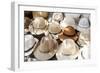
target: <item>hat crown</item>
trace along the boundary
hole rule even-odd
[[[40,51],[46,53],[47,53],[57,48],[57,41],[53,39],[49,34],[48,36],[46,36],[41,39],[40,46],[41,46]]]
[[[75,54],[78,47],[77,46],[73,40],[71,39],[67,39],[62,42],[64,43],[62,43],[60,48],[62,48],[62,54],[65,55],[71,55]]]
[[[59,13],[53,13],[53,17],[51,17],[55,20],[59,21],[63,20],[63,13],[57,12]]]
[[[78,25],[81,27],[86,28],[90,27],[89,26],[89,22],[88,18],[84,18],[86,17],[82,18],[81,18]]]
[[[49,22],[49,27],[48,28],[49,32],[54,33],[59,33],[61,31],[60,24],[58,22],[54,21],[50,23]]]
[[[40,17],[36,17],[33,21],[33,27],[36,28],[44,28],[46,25],[46,20],[44,18]]]
[[[76,24],[74,18],[70,17],[72,16],[68,16],[64,18],[64,20],[60,22],[62,28],[64,28],[68,26],[71,26],[75,28],[76,30]]]
[[[64,28],[64,32],[63,32],[65,35],[72,36],[76,34],[76,33],[75,29],[71,26],[67,26],[69,27]]]

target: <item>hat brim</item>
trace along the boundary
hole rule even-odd
[[[78,39],[79,32],[78,32],[73,36],[68,36],[63,34],[63,32],[61,32],[58,36],[58,38],[62,41],[66,39],[74,39],[72,40],[77,41]]]
[[[37,48],[34,52],[34,56],[39,60],[43,60],[41,61],[47,60],[51,58],[55,55],[57,50],[56,49],[47,53],[44,53],[40,52],[39,48],[42,48],[40,46],[38,47]]]

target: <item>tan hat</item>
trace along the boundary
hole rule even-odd
[[[79,53],[79,48],[75,42],[71,39],[67,39],[63,41],[59,47],[59,49],[56,54],[57,59],[60,60],[69,59],[67,60],[75,59],[77,56],[78,51]]]
[[[65,17],[63,21],[60,22],[60,24],[62,28],[62,29],[68,26],[71,26],[75,28],[75,30],[77,26],[75,22],[74,18],[70,17],[72,16],[69,16]]]
[[[59,12],[55,12],[57,13],[53,13],[52,18],[54,20],[58,21],[62,21],[64,17],[63,13]]]
[[[51,38],[51,36],[46,36],[42,38],[39,46],[38,46],[34,52],[34,56],[39,60],[47,60],[53,57],[55,54],[57,50],[58,45],[57,41]]]
[[[71,26],[67,26],[69,27],[64,28],[62,32],[59,34],[58,33],[58,38],[63,41],[64,40],[69,38],[75,40],[73,41],[77,41],[78,40],[79,32],[78,32]]]
[[[38,39],[34,38],[31,34],[26,34],[24,38],[26,40],[24,41],[25,47],[24,45],[25,49],[24,47],[25,56],[27,56],[31,54],[34,50],[34,49],[36,46],[38,42]]]
[[[29,29],[33,31],[30,32],[37,34],[40,34],[46,31],[47,29],[48,24],[47,20],[46,20],[42,17],[37,17],[32,21],[31,25],[33,26],[30,26],[34,28],[32,29],[33,28]]]
[[[49,32],[54,34],[59,33],[61,32],[61,28],[59,23],[55,21],[54,21],[50,23],[49,22],[48,30]]]
[[[33,15],[33,19],[35,17],[39,17],[48,18],[48,12],[40,11],[33,11],[32,13]]]

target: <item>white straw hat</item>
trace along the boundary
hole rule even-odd
[[[62,29],[68,26],[71,26],[75,28],[75,30],[77,26],[74,19],[70,16],[66,16],[68,17],[65,17],[63,21],[60,22],[60,24],[62,28]]]
[[[55,13],[53,13],[52,18],[54,20],[58,21],[62,21],[64,17],[63,14],[64,13],[57,12]]]
[[[25,43],[24,41],[25,45],[24,52],[25,52],[25,56],[27,56],[31,54],[34,50],[34,48],[37,44],[38,40],[31,35],[30,34],[26,34],[28,35],[25,35]]]
[[[47,37],[43,37],[41,41],[39,46],[38,46],[34,52],[34,56],[39,60],[47,60],[53,57],[55,54],[57,50],[58,44],[56,40],[53,39],[52,40],[50,36],[45,36]]]
[[[82,18],[81,18],[78,24],[77,29],[77,30],[81,32],[85,32],[90,30],[90,26],[88,18],[84,18],[86,17]]]
[[[77,56],[78,51],[79,53],[79,48],[75,42],[71,39],[67,39],[63,41],[63,42],[59,47],[59,49],[56,54],[57,59],[59,60],[70,59],[68,60],[75,59]]]

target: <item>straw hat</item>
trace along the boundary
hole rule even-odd
[[[53,57],[55,54],[57,50],[58,45],[56,40],[52,39],[51,36],[45,36],[45,38],[44,36],[40,42],[40,44],[34,52],[34,56],[39,60],[47,60]]]
[[[80,44],[81,46],[88,45],[86,44],[90,43],[90,33],[85,33],[87,32],[83,33],[85,32],[80,32],[79,38],[77,42],[79,43],[77,44]]]
[[[57,12],[55,13],[53,13],[52,18],[54,20],[58,21],[62,21],[64,17],[63,13]]]
[[[57,34],[55,33],[60,33],[61,32],[61,28],[59,23],[55,21],[54,21],[50,23],[49,24],[48,30],[50,33]]]
[[[47,30],[48,23],[47,20],[44,19],[43,17],[36,17],[32,22],[31,24],[32,26],[31,27],[32,27],[30,30],[33,30],[31,32],[36,34],[40,34],[44,32]],[[34,28],[32,29],[32,28]]]
[[[68,60],[72,59],[75,59],[76,58],[79,51],[79,48],[76,44],[72,39],[67,39],[63,41],[59,47],[59,49],[56,54],[57,59],[59,60],[70,59]]]
[[[48,18],[48,12],[38,11],[34,11],[33,13],[32,11],[33,17],[33,18],[38,17]]]
[[[64,40],[69,38],[74,40],[75,41],[79,40],[78,39],[79,32],[78,32],[71,26],[66,26],[68,27],[64,28],[60,34],[58,34],[58,38],[63,41]]]
[[[81,18],[78,24],[77,29],[78,31],[82,32],[86,32],[90,30],[90,26],[89,19],[84,17],[85,18]]]
[[[25,43],[24,41],[25,45],[24,52],[25,52],[25,56],[27,56],[31,54],[34,50],[34,48],[37,44],[38,40],[31,35],[30,34],[26,34],[28,35],[25,35]]]
[[[66,16],[68,17],[65,17],[63,21],[60,22],[60,24],[62,28],[62,29],[68,26],[71,26],[75,28],[76,30],[77,25],[75,24],[75,20],[70,16]]]

